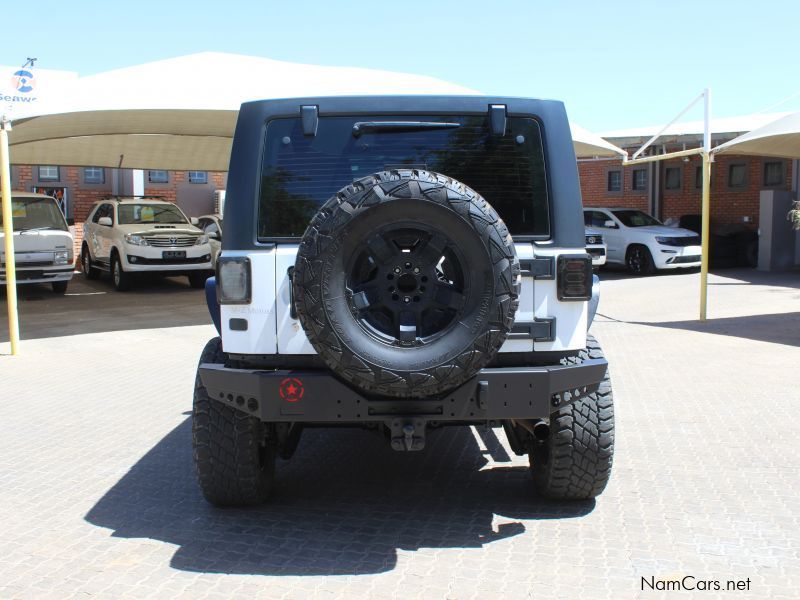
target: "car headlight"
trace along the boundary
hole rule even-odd
[[[140,246],[147,246],[148,244],[146,240],[142,236],[133,234],[126,234],[124,237],[125,241],[130,244]]]
[[[195,245],[200,245],[207,244],[209,239],[207,235],[204,234],[197,237],[196,242],[195,240]]]
[[[592,244],[590,245],[598,244],[602,244],[603,242],[602,236],[598,235],[589,235],[591,236],[586,236],[586,244]]]
[[[656,242],[662,245],[671,246],[679,246],[678,239],[679,238],[669,237],[656,236],[655,239]]]
[[[56,251],[54,254],[54,264],[59,265],[70,264],[71,260],[69,251]]]

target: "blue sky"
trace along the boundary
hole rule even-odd
[[[307,63],[368,67],[432,75],[492,94],[554,98],[565,101],[572,120],[594,131],[665,123],[707,86],[712,87],[715,116],[731,116],[758,112],[796,93],[795,98],[773,110],[800,110],[800,80],[797,76],[800,2],[763,0],[757,2],[681,0],[665,2],[572,1],[522,2],[407,0],[398,3],[360,0],[275,2],[207,1],[70,2],[46,0],[28,4],[16,2],[7,7],[0,47],[0,64],[21,65],[27,56],[38,56],[40,68],[75,70],[82,75],[202,51],[232,52]],[[699,107],[685,118],[701,118]]]

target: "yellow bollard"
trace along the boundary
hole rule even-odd
[[[10,166],[8,132],[11,128],[11,123],[6,117],[2,117],[0,124],[0,183],[2,199],[2,212],[3,218],[6,284],[9,336],[12,355],[18,355],[19,335],[19,328],[17,304],[13,224],[13,218],[10,176]]]

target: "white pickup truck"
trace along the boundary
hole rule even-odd
[[[54,199],[47,195],[25,192],[12,192],[12,213],[16,278],[17,284],[50,283],[54,292],[64,294],[74,271],[73,239],[66,221]],[[6,285],[6,262],[3,230],[0,230],[0,284]],[[2,217],[0,213],[0,226],[2,226]]]

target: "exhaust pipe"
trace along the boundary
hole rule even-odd
[[[539,441],[544,441],[550,436],[550,427],[548,422],[543,420],[537,420],[533,425],[528,421],[520,420],[518,421],[512,421],[512,423],[516,423],[532,434],[535,439]]]
[[[534,436],[537,440],[542,441],[546,440],[550,435],[550,427],[548,423],[540,420],[536,422],[533,426],[532,432]]]

